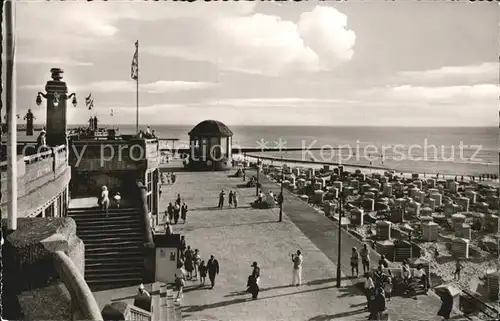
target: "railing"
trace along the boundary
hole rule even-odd
[[[133,305],[129,304],[126,311],[125,316],[125,320],[148,321],[152,320],[152,313],[149,312]]]
[[[463,313],[467,315],[478,313],[483,314],[487,318],[492,320],[497,319],[500,315],[500,311],[484,302],[478,298],[472,293],[466,290],[462,290],[460,297],[460,308]]]
[[[75,306],[77,315],[74,319],[91,320],[103,320],[99,307],[91,291],[77,267],[69,257],[63,251],[56,251],[54,254],[54,265],[59,277],[68,290],[71,296],[71,303]]]

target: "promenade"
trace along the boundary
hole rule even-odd
[[[189,208],[187,223],[174,225],[174,232],[186,235],[187,245],[199,249],[203,260],[207,261],[211,253],[219,260],[220,272],[214,289],[202,288],[194,281],[188,281],[182,303],[183,318],[187,320],[304,320],[316,321],[327,320],[367,320],[368,313],[364,309],[366,298],[344,274],[350,275],[348,261],[353,239],[344,241],[342,267],[343,286],[339,289],[335,287],[337,235],[333,223],[297,198],[286,192],[286,200],[284,220],[278,224],[279,209],[252,209],[249,205],[255,198],[255,188],[237,188],[243,183],[241,178],[230,178],[225,172],[177,172],[177,179],[174,185],[164,185],[159,208],[166,209],[169,201],[173,202],[179,192]],[[416,300],[409,298],[396,298],[388,304],[391,320],[441,320],[436,315],[440,302],[435,297],[429,296]],[[245,293],[247,277],[252,271],[250,264],[257,260],[261,269],[261,290],[258,300],[252,301],[249,294]],[[304,253],[303,276],[303,285],[299,287],[290,287],[292,264],[290,254],[299,249]],[[239,209],[230,208],[226,205],[222,210],[216,208],[220,189],[237,191],[239,195]],[[262,179],[264,190],[271,188],[276,194],[280,187],[266,179]]]

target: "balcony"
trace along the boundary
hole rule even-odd
[[[34,216],[48,203],[49,203],[61,194],[68,185],[71,175],[68,165],[68,159],[67,150],[65,145],[52,148],[47,148],[42,152],[37,153],[26,156],[19,155],[17,161],[18,213],[18,217],[27,217]],[[7,180],[7,162],[3,160],[0,164],[1,176],[1,192],[3,196],[0,205],[2,212],[2,217],[7,216],[7,189],[9,188]]]

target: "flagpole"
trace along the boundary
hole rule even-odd
[[[138,39],[136,43],[137,45],[137,49],[136,47],[137,53],[137,68],[136,87],[136,132],[138,136],[139,134],[139,43]]]

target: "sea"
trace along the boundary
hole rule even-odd
[[[233,148],[259,148],[259,152],[249,154],[256,156],[272,157],[326,164],[342,164],[349,167],[368,166],[407,173],[409,172],[450,175],[468,175],[499,174],[499,129],[494,127],[370,127],[282,126],[229,126],[233,133]],[[157,137],[164,139],[173,138],[180,139],[175,144],[175,148],[189,148],[188,132],[194,127],[187,125],[151,125]],[[133,134],[136,130],[135,125],[113,125],[122,134]],[[172,142],[162,141],[162,147],[172,147]],[[270,151],[266,152],[266,148],[279,148],[283,151]],[[287,148],[300,148],[302,151],[287,151]]]

